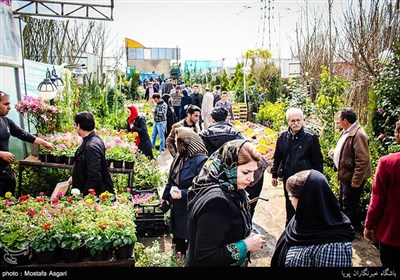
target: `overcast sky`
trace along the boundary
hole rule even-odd
[[[248,49],[252,49],[256,47],[271,48],[274,56],[278,57],[280,48],[282,57],[289,57],[289,45],[287,39],[289,33],[293,34],[295,26],[295,19],[299,13],[300,5],[297,1],[271,1],[271,28],[269,28],[268,13],[268,3],[267,5],[265,25],[263,19],[264,15],[261,1],[190,1],[173,1],[169,0],[157,1],[115,0],[114,21],[109,23],[116,36],[116,41],[123,43],[125,37],[138,41],[146,47],[181,47],[181,59],[204,59],[219,60],[223,58],[238,58]],[[281,22],[279,26],[279,17]]]
[[[242,57],[246,50],[257,48],[270,49],[274,58],[290,58],[290,47],[295,39],[295,25],[307,9],[310,19],[314,14],[313,9],[318,9],[320,14],[328,11],[328,0],[178,0],[115,0],[113,16],[114,20],[105,22],[112,30],[110,37],[113,43],[107,55],[112,55],[115,48],[124,47],[124,38],[126,37],[137,41],[146,47],[174,48],[178,46],[181,50],[181,60],[217,60]],[[110,4],[111,0],[57,0],[61,2],[76,2],[85,4]],[[349,0],[334,0],[334,6],[340,6]]]

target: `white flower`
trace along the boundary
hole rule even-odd
[[[81,195],[80,194],[80,190],[78,188],[75,188],[71,189],[71,194],[77,196]]]

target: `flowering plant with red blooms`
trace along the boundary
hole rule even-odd
[[[112,238],[113,234],[112,229],[109,225],[107,219],[102,221],[89,223],[87,229],[86,246],[92,256],[96,254],[96,252],[101,251],[107,251],[111,249],[112,243]]]
[[[84,203],[85,201],[86,205],[88,205],[92,204],[98,201],[98,196],[97,198],[96,193],[94,189],[89,189],[88,192],[88,194],[84,196]]]
[[[77,249],[85,244],[93,255],[93,250],[106,249],[112,246],[122,246],[126,244],[132,244],[136,241],[135,210],[131,205],[119,203],[102,203],[100,199],[96,197],[92,189],[85,200],[93,200],[89,204],[85,202],[83,197],[71,190],[71,196],[63,196],[59,195],[52,200],[42,194],[36,198],[24,196],[14,200],[11,194],[7,194],[5,198],[0,200],[3,205],[0,211],[2,218],[0,225],[0,248],[7,248],[14,251],[26,248],[30,245],[35,251],[40,252],[47,250],[53,250],[58,246],[62,248]],[[113,195],[104,194],[102,198],[106,200]],[[6,206],[7,201],[11,204]]]
[[[176,254],[171,257],[171,266],[174,267],[183,267],[185,262],[185,257],[181,252],[177,252]]]
[[[101,205],[102,204],[111,205],[115,200],[115,195],[107,191],[102,193],[101,193],[99,197],[99,201]]]
[[[58,221],[55,216],[50,214],[51,208],[44,208],[43,210],[35,215],[34,220],[32,224],[35,228],[35,233],[32,237],[31,241],[30,246],[34,251],[38,252],[42,252],[47,250],[49,251],[53,251],[57,248],[58,244],[56,237],[55,238],[56,234],[58,225]]]

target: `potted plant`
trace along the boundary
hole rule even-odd
[[[107,260],[111,257],[112,249],[111,251],[112,245],[112,232],[111,227],[108,226],[108,221],[102,220],[96,220],[89,223],[88,224],[86,240],[86,248],[88,249],[91,259],[91,260],[98,261]]]
[[[113,213],[111,217],[114,222],[109,225],[112,232],[112,244],[115,249],[115,254],[117,259],[124,259],[132,257],[134,244],[137,240],[136,233],[136,226],[134,222],[135,211],[131,205],[127,204],[116,204],[112,207]],[[125,217],[131,217],[128,219]]]
[[[164,185],[164,181],[166,181],[166,172],[160,172],[159,167],[159,163],[153,160],[149,160],[146,156],[140,156],[136,162],[134,175],[135,189],[141,190],[145,190],[157,188],[160,186]]]
[[[58,110],[54,105],[50,105],[40,98],[41,97],[36,98],[28,95],[23,97],[23,99],[16,104],[15,107],[23,116],[25,118],[31,123],[35,126],[36,132],[40,135],[44,135],[50,133],[54,131],[56,127],[57,118],[58,118],[62,110]]]
[[[122,168],[123,164],[123,161],[125,157],[125,153],[122,146],[118,145],[116,145],[112,150],[111,154],[111,158],[113,161],[113,167],[116,168]]]
[[[135,144],[129,145],[128,143],[128,145],[124,150],[124,167],[127,169],[133,169],[134,167],[134,163],[136,158],[137,148]]]
[[[57,144],[55,149],[50,152],[50,153],[53,157],[52,162],[57,163],[64,163],[65,159],[65,155],[67,147],[65,144]]]
[[[86,237],[86,231],[87,223],[83,220],[87,215],[82,212],[86,209],[82,209],[82,211],[76,211],[79,209],[83,208],[82,203],[80,204],[75,204],[75,207],[61,207],[61,212],[58,218],[57,222],[58,226],[56,232],[55,237],[57,240],[58,246],[60,247],[61,255],[66,262],[77,262],[81,261],[84,254],[84,248]],[[82,213],[82,215],[78,214]]]
[[[2,218],[0,228],[0,247],[2,247],[4,251],[4,255],[3,259],[8,263],[12,265],[27,264],[29,260],[30,256],[30,250],[29,246],[30,242],[30,235],[31,231],[29,225],[29,216],[26,211],[22,212],[13,205],[10,205],[5,211],[6,215],[2,215]]]
[[[115,223],[114,228],[115,229],[112,238],[112,245],[116,248],[115,253],[117,259],[126,259],[132,257],[133,252],[134,244],[137,241],[135,225],[127,221],[123,221],[125,222],[120,221]]]
[[[30,245],[34,253],[36,259],[38,263],[54,263],[58,261],[58,244],[56,236],[57,220],[52,218],[48,215],[44,213],[40,218],[38,218],[35,224],[35,233],[32,238]]]

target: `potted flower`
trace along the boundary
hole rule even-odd
[[[56,126],[57,119],[61,112],[61,110],[58,110],[54,105],[50,105],[40,98],[41,97],[36,98],[32,96],[27,95],[20,101],[14,106],[23,116],[25,118],[31,123],[35,126],[36,132],[41,135],[53,132],[55,130]]]
[[[29,216],[27,212],[23,212],[18,209],[13,205],[10,205],[5,212],[7,214],[2,216],[0,228],[0,246],[4,251],[4,255],[3,259],[8,263],[14,265],[20,264],[24,264],[28,263],[30,256],[30,250],[29,246],[30,242],[30,237]]]
[[[111,158],[113,161],[113,167],[116,168],[122,168],[123,164],[123,161],[125,157],[125,153],[123,147],[119,145],[116,145],[112,150],[111,154]]]
[[[84,245],[86,238],[86,231],[87,223],[84,222],[85,217],[89,216],[83,213],[84,209],[83,204],[75,204],[74,207],[60,207],[61,212],[58,218],[56,232],[55,237],[60,248],[61,254],[66,262],[80,262],[84,253]]]
[[[124,221],[120,221],[116,222],[113,226],[114,229],[112,239],[112,244],[116,249],[115,254],[117,259],[126,259],[132,257],[133,250],[135,241],[137,241],[136,234],[135,224],[130,222],[126,220]]]
[[[136,235],[136,226],[134,222],[135,211],[131,205],[127,204],[122,204],[116,203],[112,208],[113,212],[109,217],[113,222],[109,224],[110,229],[112,233],[111,240],[112,238],[112,244],[115,249],[115,254],[117,259],[124,259],[129,258],[132,256],[134,244],[137,240]],[[125,217],[131,217],[128,219]]]
[[[52,155],[52,162],[57,163],[64,163],[65,159],[65,155],[67,148],[68,147],[64,144],[57,144],[55,149],[50,152],[50,155]]]
[[[88,224],[86,242],[86,248],[88,249],[91,259],[91,260],[98,261],[107,260],[111,257],[112,249],[111,251],[112,245],[112,230],[110,226],[109,228],[108,222],[104,220],[96,220],[89,223]]]
[[[134,167],[134,162],[136,158],[137,148],[137,146],[136,145],[132,143],[133,144],[127,144],[127,145],[124,149],[124,164],[126,169],[133,169]]]
[[[30,245],[35,255],[37,262],[42,264],[47,263],[54,263],[58,261],[58,244],[56,236],[57,228],[57,220],[52,218],[44,213],[40,218],[38,218],[35,224],[35,233],[32,238]],[[47,211],[46,209],[42,212]]]
[[[137,161],[135,165],[134,175],[135,189],[141,190],[145,190],[157,188],[165,184],[166,178],[166,173],[159,170],[159,165],[157,161],[151,160],[144,156],[140,156]]]

